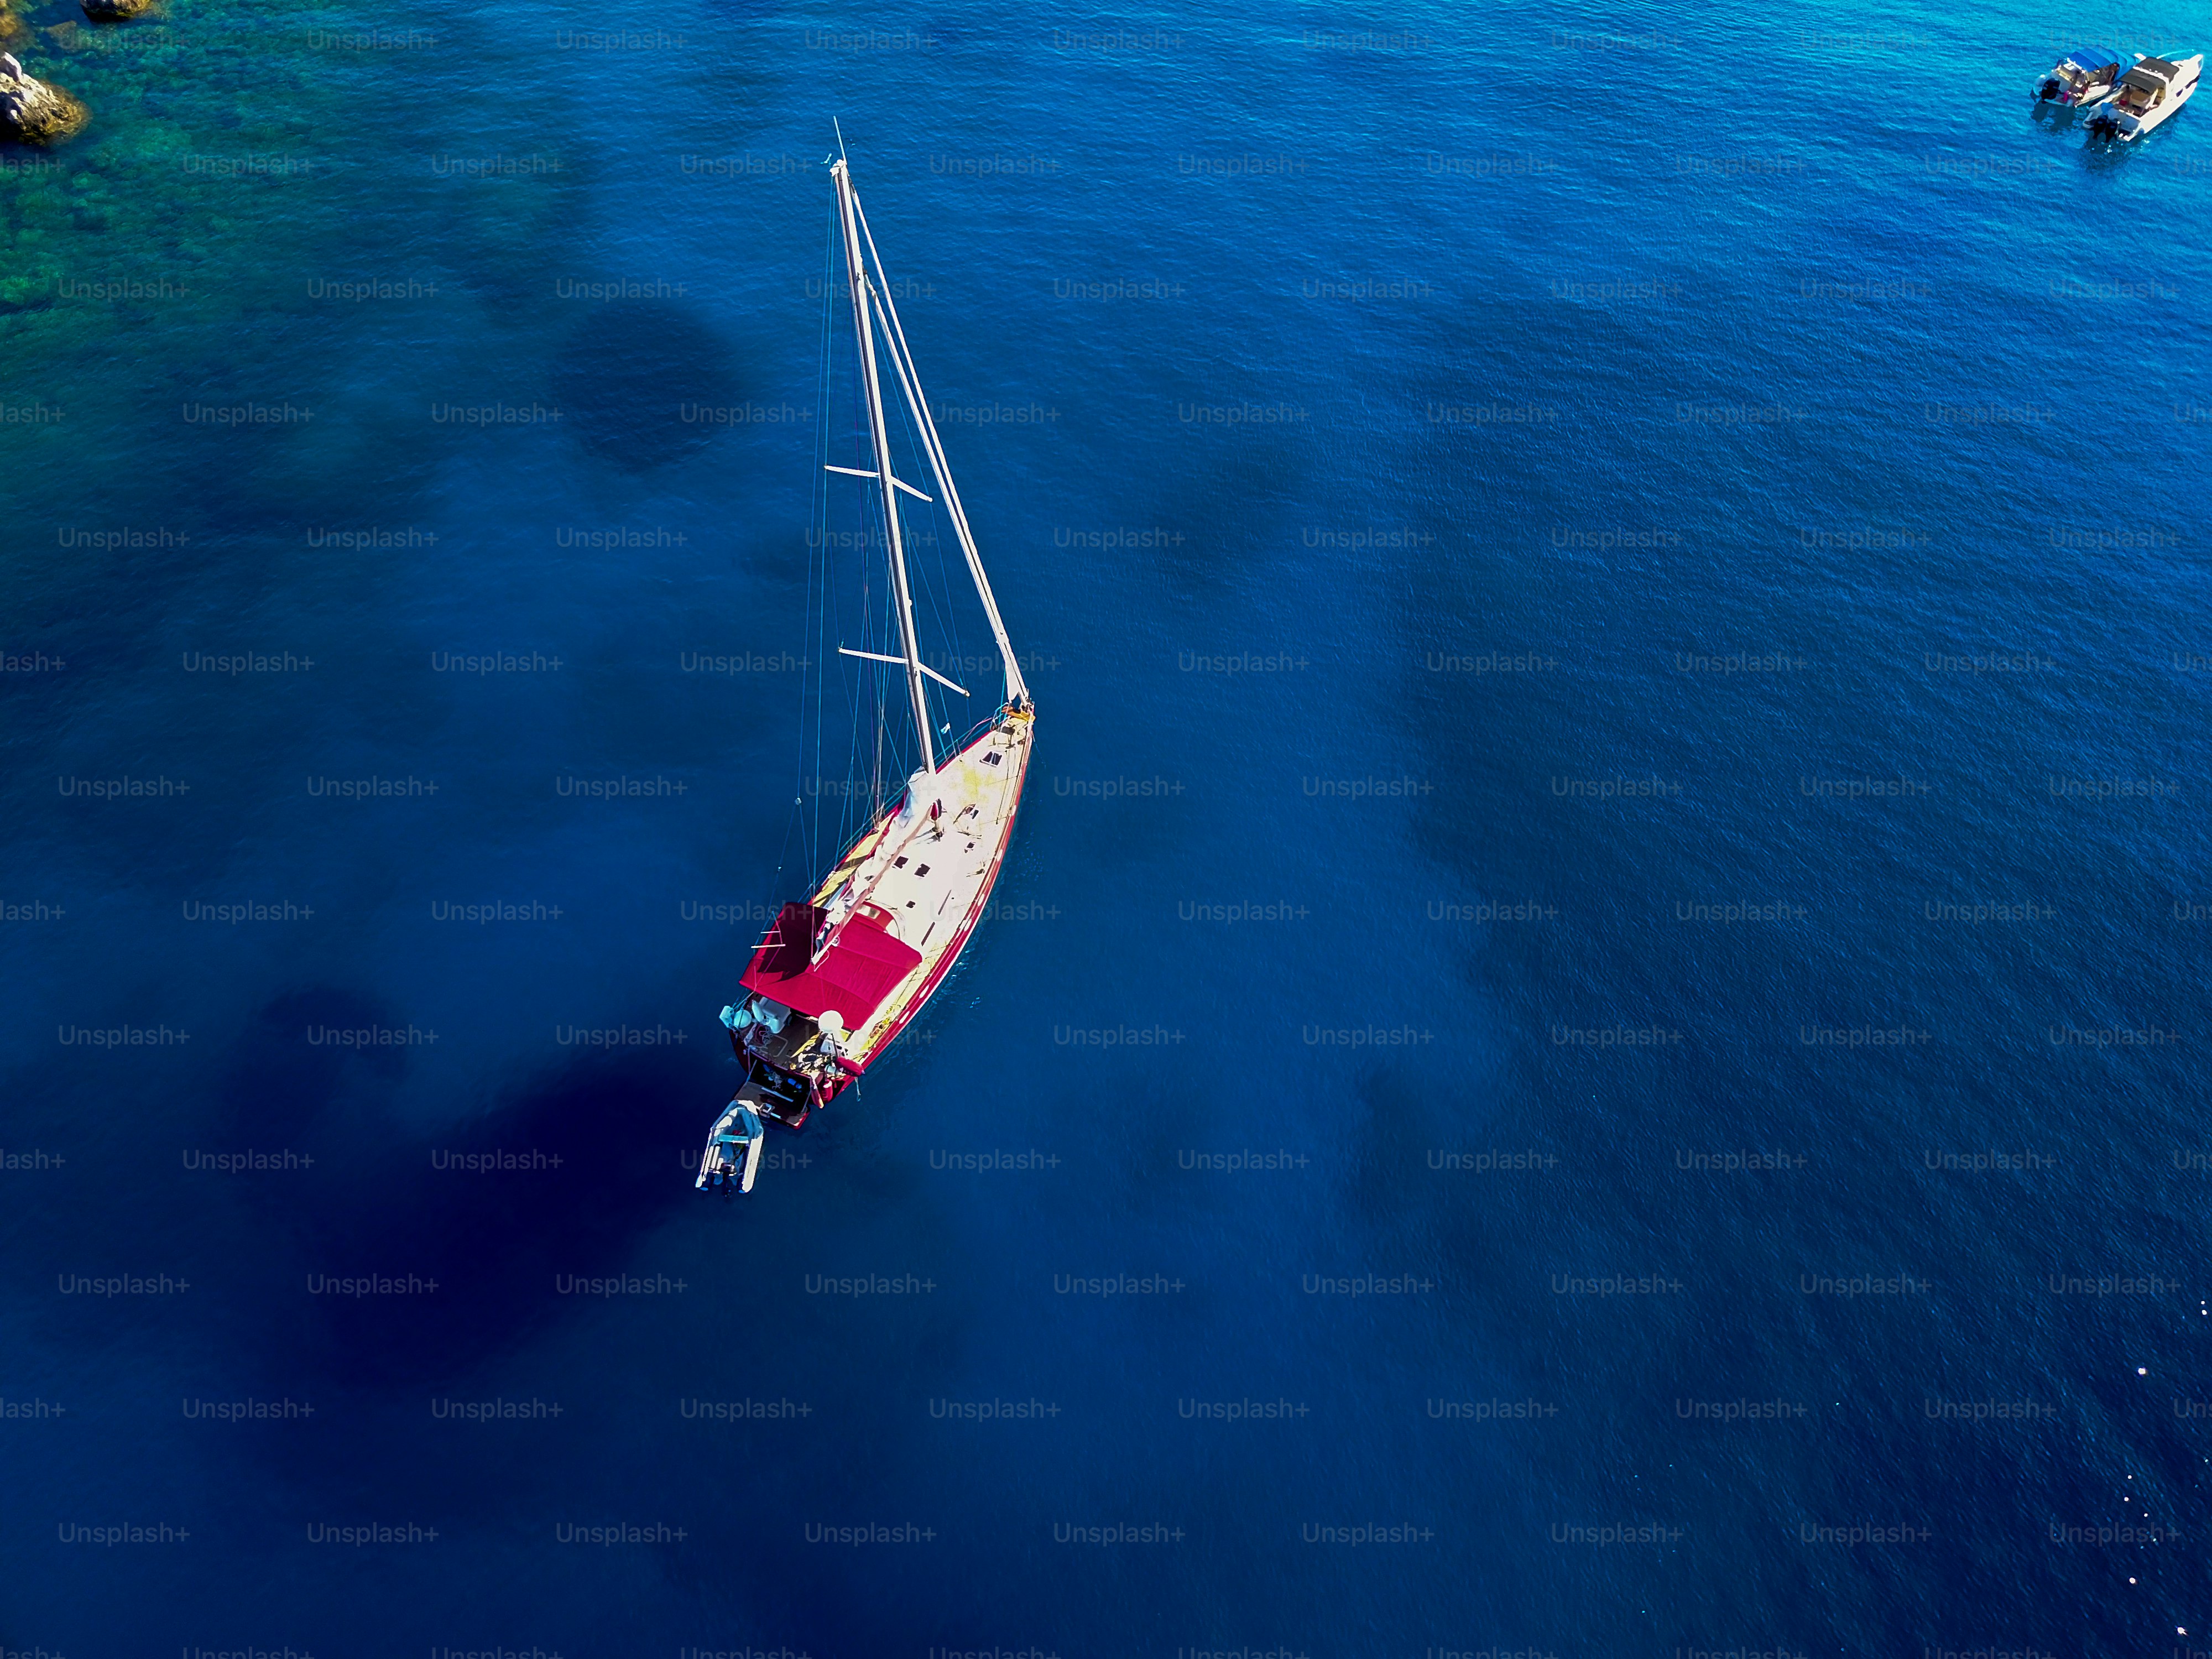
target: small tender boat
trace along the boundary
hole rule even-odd
[[[890,616],[878,651],[839,645],[827,664],[850,659],[890,667],[854,670],[875,685],[857,704],[852,738],[868,777],[848,776],[837,798],[868,803],[860,828],[803,898],[784,902],[741,977],[744,994],[721,1012],[744,1078],[711,1131],[695,1186],[725,1194],[750,1191],[761,1158],[763,1121],[794,1131],[856,1082],[920,1013],[951,971],[986,909],[1010,841],[1032,746],[1034,705],[996,604],[891,297],[899,289],[884,274],[842,152],[830,167],[852,320],[859,408],[850,465],[825,461],[823,471],[868,481],[856,494],[866,526],[854,535],[810,532],[809,546],[860,548],[872,605]],[[910,584],[908,544],[939,542],[908,522],[910,499],[945,514],[997,650],[992,657],[947,658],[948,665],[1003,669],[1004,698],[963,737],[939,746],[953,728],[931,701],[969,691],[924,661],[916,631],[915,591],[924,589],[933,619],[951,605],[949,575]],[[878,363],[887,357],[904,407],[906,444],[893,443]],[[862,613],[825,608],[826,574],[817,587],[810,631],[858,624]],[[936,486],[934,497],[894,473],[896,460],[919,457]],[[818,426],[824,456],[834,433],[827,417]],[[811,681],[801,690],[802,708],[820,700]],[[824,359],[823,386],[836,382]]]
[[[2177,61],[2143,57],[2121,76],[2115,94],[2090,122],[2091,134],[2130,141],[2140,137],[2172,117],[2193,94],[2202,71],[2202,54]]]
[[[2079,110],[2095,106],[2111,98],[2117,88],[2123,66],[2115,55],[2098,48],[2083,47],[2067,53],[2037,85],[2034,95],[2039,103],[2047,102],[2065,108]]]
[[[720,1191],[724,1197],[751,1191],[757,1172],[764,1135],[763,1125],[750,1104],[734,1100],[712,1128],[696,1185],[702,1190]]]

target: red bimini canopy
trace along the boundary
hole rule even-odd
[[[743,987],[813,1018],[835,1009],[849,1030],[861,1030],[891,990],[922,960],[920,952],[901,941],[870,915],[857,913],[843,924],[835,942],[819,962],[811,963],[814,937],[825,915],[818,907],[794,901],[785,904],[769,938],[759,948],[741,981]]]

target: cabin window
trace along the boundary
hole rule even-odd
[[[929,873],[930,866],[926,865],[917,866],[915,872],[918,878],[925,877]]]

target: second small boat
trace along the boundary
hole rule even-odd
[[[2083,47],[2067,53],[2037,85],[2034,94],[2037,101],[2076,111],[2094,106],[2110,99],[2117,88],[2122,68],[2118,58],[2099,48]]]

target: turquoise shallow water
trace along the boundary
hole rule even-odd
[[[15,50],[94,109],[83,138],[0,169],[0,445],[7,982],[0,1176],[0,1644],[78,1658],[159,1650],[1159,1653],[2164,1651],[2204,1628],[2204,1064],[2206,110],[2119,154],[2028,112],[2027,87],[2066,46],[2201,51],[2203,9],[1382,10],[846,13],[753,6],[297,12],[173,0],[157,18],[97,33],[41,4]],[[837,118],[1040,712],[1038,759],[994,917],[921,1030],[730,1210],[695,1200],[683,1165],[732,1081],[714,1018],[779,879],[806,586],[830,118]],[[611,802],[562,794],[560,778],[623,775],[684,790]],[[326,1026],[439,1034],[367,1054],[304,1041]],[[412,1275],[435,1292],[333,1297],[317,1279]],[[486,653],[561,665],[471,677],[434,663]],[[112,1051],[64,1036],[130,1027],[191,1036]],[[214,674],[189,662],[254,653],[313,666]],[[109,1297],[64,1286],[133,1274],[190,1288]],[[490,902],[543,919],[457,925],[438,907]],[[353,800],[311,781],[366,776],[408,792]],[[198,907],[243,902],[291,919],[210,923]],[[559,1033],[631,1028],[666,1040],[592,1048]],[[232,1422],[197,1402],[305,1410]],[[187,786],[110,799],[76,781]]]

